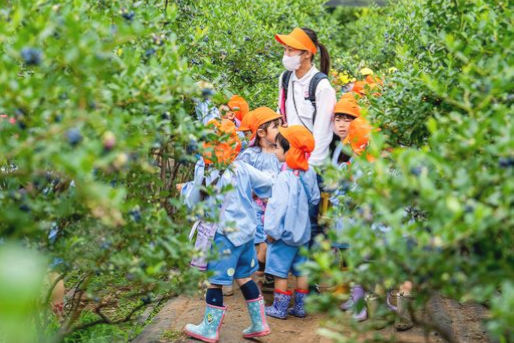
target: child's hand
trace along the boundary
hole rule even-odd
[[[271,236],[267,235],[267,241],[270,243],[274,243],[275,241]]]
[[[176,187],[177,191],[181,192],[184,185],[184,183],[180,183],[175,185],[177,186]]]

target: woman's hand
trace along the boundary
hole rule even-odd
[[[274,243],[275,241],[271,236],[267,235],[267,241],[270,243]]]
[[[184,185],[184,183],[180,183],[175,185],[177,186],[176,187],[177,191],[181,192]]]

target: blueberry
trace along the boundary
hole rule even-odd
[[[129,213],[132,218],[135,222],[140,222],[142,217],[141,218],[141,214],[139,210],[136,209],[129,212]]]
[[[248,42],[249,41],[251,40],[250,37],[247,36],[243,39]]]
[[[151,49],[147,49],[145,52],[145,57],[148,58],[155,54],[156,50],[153,48],[149,48]]]
[[[122,13],[122,17],[126,20],[128,21],[132,21],[135,15],[134,11],[123,11]]]
[[[208,88],[204,88],[203,90],[202,88],[202,96],[208,98],[206,97],[210,97],[215,94],[214,93],[212,89]]]
[[[27,126],[24,121],[20,120],[18,120],[17,123],[18,127],[22,130],[24,130],[28,127]]]
[[[208,36],[206,36],[203,38],[203,42],[207,43],[209,40]]]
[[[232,34],[232,31],[231,30],[227,30],[227,34],[230,35]]]
[[[421,174],[422,170],[422,168],[420,167],[413,167],[410,169],[410,173],[416,176],[419,176]]]
[[[41,63],[42,55],[41,51],[37,49],[33,48],[30,48],[26,47],[28,48],[23,48],[21,52],[21,56],[24,61],[25,65],[38,65]]]
[[[171,117],[170,116],[169,112],[165,112],[161,114],[161,119],[164,120],[170,120]]]
[[[73,129],[69,129],[66,134],[67,135],[68,143],[73,146],[75,146],[81,142],[82,138],[82,136],[79,129],[75,128],[71,128]]]
[[[514,167],[514,157],[501,157],[499,160],[499,166],[502,168]]]
[[[30,207],[26,204],[21,204],[19,207],[20,210],[24,212],[30,212]]]
[[[197,142],[193,140],[191,140],[186,147],[186,152],[188,155],[192,155],[193,153],[197,151],[198,147]]]
[[[56,123],[60,123],[62,120],[62,116],[58,114],[56,116],[55,114],[54,121]]]

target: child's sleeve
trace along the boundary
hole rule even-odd
[[[184,184],[181,191],[181,197],[183,198],[186,205],[191,210],[201,199],[200,192],[204,177],[205,167],[205,163],[204,165],[203,159],[200,159],[195,166],[194,179],[193,181],[190,181]]]
[[[271,193],[273,184],[273,179],[271,173],[261,171],[247,164],[248,169],[248,173],[250,177],[250,181],[253,192],[260,198],[267,198],[271,197]]]
[[[314,175],[311,191],[311,199],[310,205],[312,206],[317,205],[320,201],[320,191],[317,180],[317,177],[315,173],[313,173]]]
[[[279,174],[277,181],[273,186],[272,192],[273,196],[269,199],[265,213],[264,224],[264,233],[276,240],[280,239],[282,235],[283,227],[282,223],[284,220],[288,206],[289,192],[289,188],[287,182],[280,176],[283,174]]]

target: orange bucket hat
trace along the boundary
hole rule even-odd
[[[290,148],[286,154],[286,165],[292,169],[308,170],[309,166],[308,161],[310,154],[315,149],[315,142],[312,133],[303,126],[299,125],[294,125],[286,128],[282,127],[278,128],[280,133],[290,144]]]
[[[317,50],[316,46],[308,35],[303,30],[299,28],[295,28],[292,32],[286,35],[284,34],[276,34],[275,39],[281,44],[286,45],[299,50],[305,50],[309,51],[313,54],[316,54]]]
[[[245,99],[242,97],[238,95],[233,95],[227,104],[230,109],[235,113],[236,118],[241,122],[244,117],[249,111],[249,106]]]
[[[347,96],[343,96],[336,104],[334,109],[334,113],[336,114],[340,113],[341,114],[346,114],[354,117],[358,117],[361,115],[360,108],[355,99],[356,98],[351,98]]]
[[[259,107],[248,113],[248,116],[250,116],[250,120],[248,122],[248,128],[252,131],[252,135],[250,140],[254,139],[258,130],[260,126],[271,121],[282,118],[282,116],[271,109],[267,107]]]
[[[372,127],[364,117],[358,117],[350,123],[348,135],[343,141],[344,144],[349,144],[354,152],[359,155],[364,151],[368,143],[369,139],[372,129]]]
[[[228,139],[217,140],[203,144],[204,151],[203,156],[206,164],[212,164],[215,162],[222,164],[229,164],[236,158],[241,149],[241,143],[237,135],[235,125],[232,121],[223,119],[221,122],[217,120],[212,120],[207,123],[208,128],[214,129],[215,133],[220,137],[224,136],[228,136]],[[215,157],[213,162],[213,152]]]

